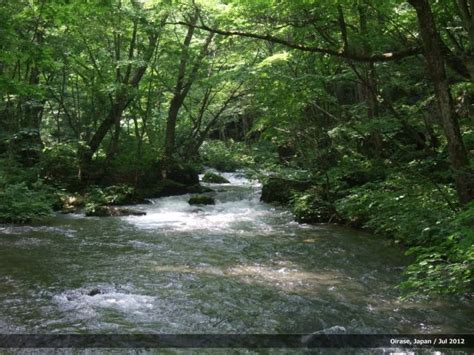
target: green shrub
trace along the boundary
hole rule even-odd
[[[38,176],[40,176],[39,170],[35,167],[25,168],[12,157],[0,159],[0,187],[11,183],[11,185],[25,183],[29,186],[33,184],[38,181]]]
[[[407,244],[429,243],[430,234],[421,233],[428,228],[433,231],[453,217],[454,213],[450,208],[449,201],[454,201],[454,190],[448,187],[439,187],[408,178],[400,174],[393,174],[386,181],[370,183],[350,190],[348,195],[336,202],[337,211],[353,225],[368,228],[380,234],[390,235]]]
[[[326,223],[335,220],[336,214],[333,204],[324,199],[321,194],[317,189],[312,189],[301,193],[295,193],[290,202],[291,209],[297,221],[305,223]]]
[[[455,192],[451,187],[439,186],[406,177],[400,174],[393,174],[385,182],[371,183],[349,190],[349,194],[336,202],[338,212],[353,224],[371,229],[376,233],[388,235],[403,243],[409,247],[407,254],[411,255],[416,259],[406,270],[407,279],[400,286],[408,294],[465,294],[474,292],[474,202],[463,212],[456,212],[450,201],[455,201]]]
[[[205,164],[220,171],[231,172],[243,167],[247,161],[247,156],[238,156],[235,151],[237,147],[237,143],[227,143],[220,141],[208,141],[203,143],[200,149],[200,154]]]
[[[134,203],[136,199],[134,187],[123,184],[121,185],[115,185],[103,188],[99,187],[91,187],[86,195],[86,204],[99,205],[123,205],[130,204]]]
[[[95,215],[99,212],[103,210],[104,210],[105,206],[103,204],[95,202],[87,202],[84,208],[84,212],[86,216],[91,216]]]
[[[458,214],[451,222],[444,225],[433,234],[431,244],[412,247],[408,253],[416,256],[416,261],[407,268],[406,273],[408,279],[400,286],[409,293],[430,294],[472,294],[474,290],[474,203],[471,203],[466,210]]]
[[[35,221],[51,215],[52,211],[52,201],[51,196],[45,188],[40,184],[35,184],[34,188],[30,188],[24,183],[6,185],[3,189],[0,187],[0,222],[5,223],[23,223]]]
[[[61,185],[72,188],[76,187],[79,183],[78,174],[78,165],[76,149],[72,144],[63,143],[59,143],[44,149],[41,157],[40,166],[41,174],[47,182],[57,185]]]

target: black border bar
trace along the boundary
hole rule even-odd
[[[460,349],[474,348],[474,334],[0,334],[0,348],[380,348],[433,349],[451,348]]]

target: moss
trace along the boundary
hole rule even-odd
[[[212,183],[221,183],[219,184],[226,183],[230,183],[229,180],[228,180],[220,175],[210,172],[206,172],[202,179],[203,182]]]
[[[265,202],[275,202],[283,204],[288,204],[292,197],[295,192],[301,192],[311,187],[311,183],[307,181],[290,180],[278,177],[271,177],[263,184],[262,191],[261,200]]]
[[[211,197],[203,195],[198,195],[191,197],[188,201],[188,203],[191,205],[214,205],[215,203],[215,199]]]
[[[197,170],[192,166],[187,164],[181,163],[174,163],[169,169],[167,177],[171,180],[189,186],[195,185],[199,184],[199,178]]]

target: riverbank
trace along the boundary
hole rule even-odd
[[[281,204],[292,211],[297,221],[305,223],[337,223],[368,231],[388,238],[398,244],[404,245],[408,254],[414,256],[415,260],[406,270],[407,279],[400,285],[407,293],[430,294],[457,293],[472,300],[474,296],[472,275],[474,264],[470,252],[473,248],[474,203],[464,210],[452,209],[446,201],[434,199],[439,194],[429,192],[426,188],[422,188],[413,181],[405,179],[405,184],[400,183],[400,176],[383,179],[377,182],[368,183],[364,181],[353,186],[335,190],[328,186],[327,181],[288,179],[284,177],[273,176],[265,179],[262,197],[262,201]]]

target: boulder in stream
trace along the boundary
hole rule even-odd
[[[288,204],[292,196],[295,192],[303,192],[311,187],[311,181],[305,181],[293,180],[277,177],[271,177],[263,184],[262,189],[261,201],[270,203],[275,202],[283,204]]]
[[[202,193],[209,192],[213,191],[213,190],[198,184],[191,185],[187,185],[168,179],[164,179],[156,182],[156,184],[152,187],[144,188],[140,189],[140,194],[148,198],[155,198],[172,196],[181,195],[189,193]]]
[[[215,203],[215,199],[211,197],[203,195],[198,195],[191,197],[188,201],[188,203],[191,205],[214,205]]]
[[[104,293],[98,288],[94,288],[88,292],[87,295],[89,296],[93,296]]]
[[[121,216],[141,216],[146,215],[146,212],[132,209],[128,208],[122,208],[111,206],[90,206],[92,207],[86,208],[85,215],[88,216],[104,217]]]
[[[226,183],[230,183],[230,181],[218,174],[211,172],[206,172],[203,177],[202,180],[203,182],[210,183],[220,183],[218,184]]]

